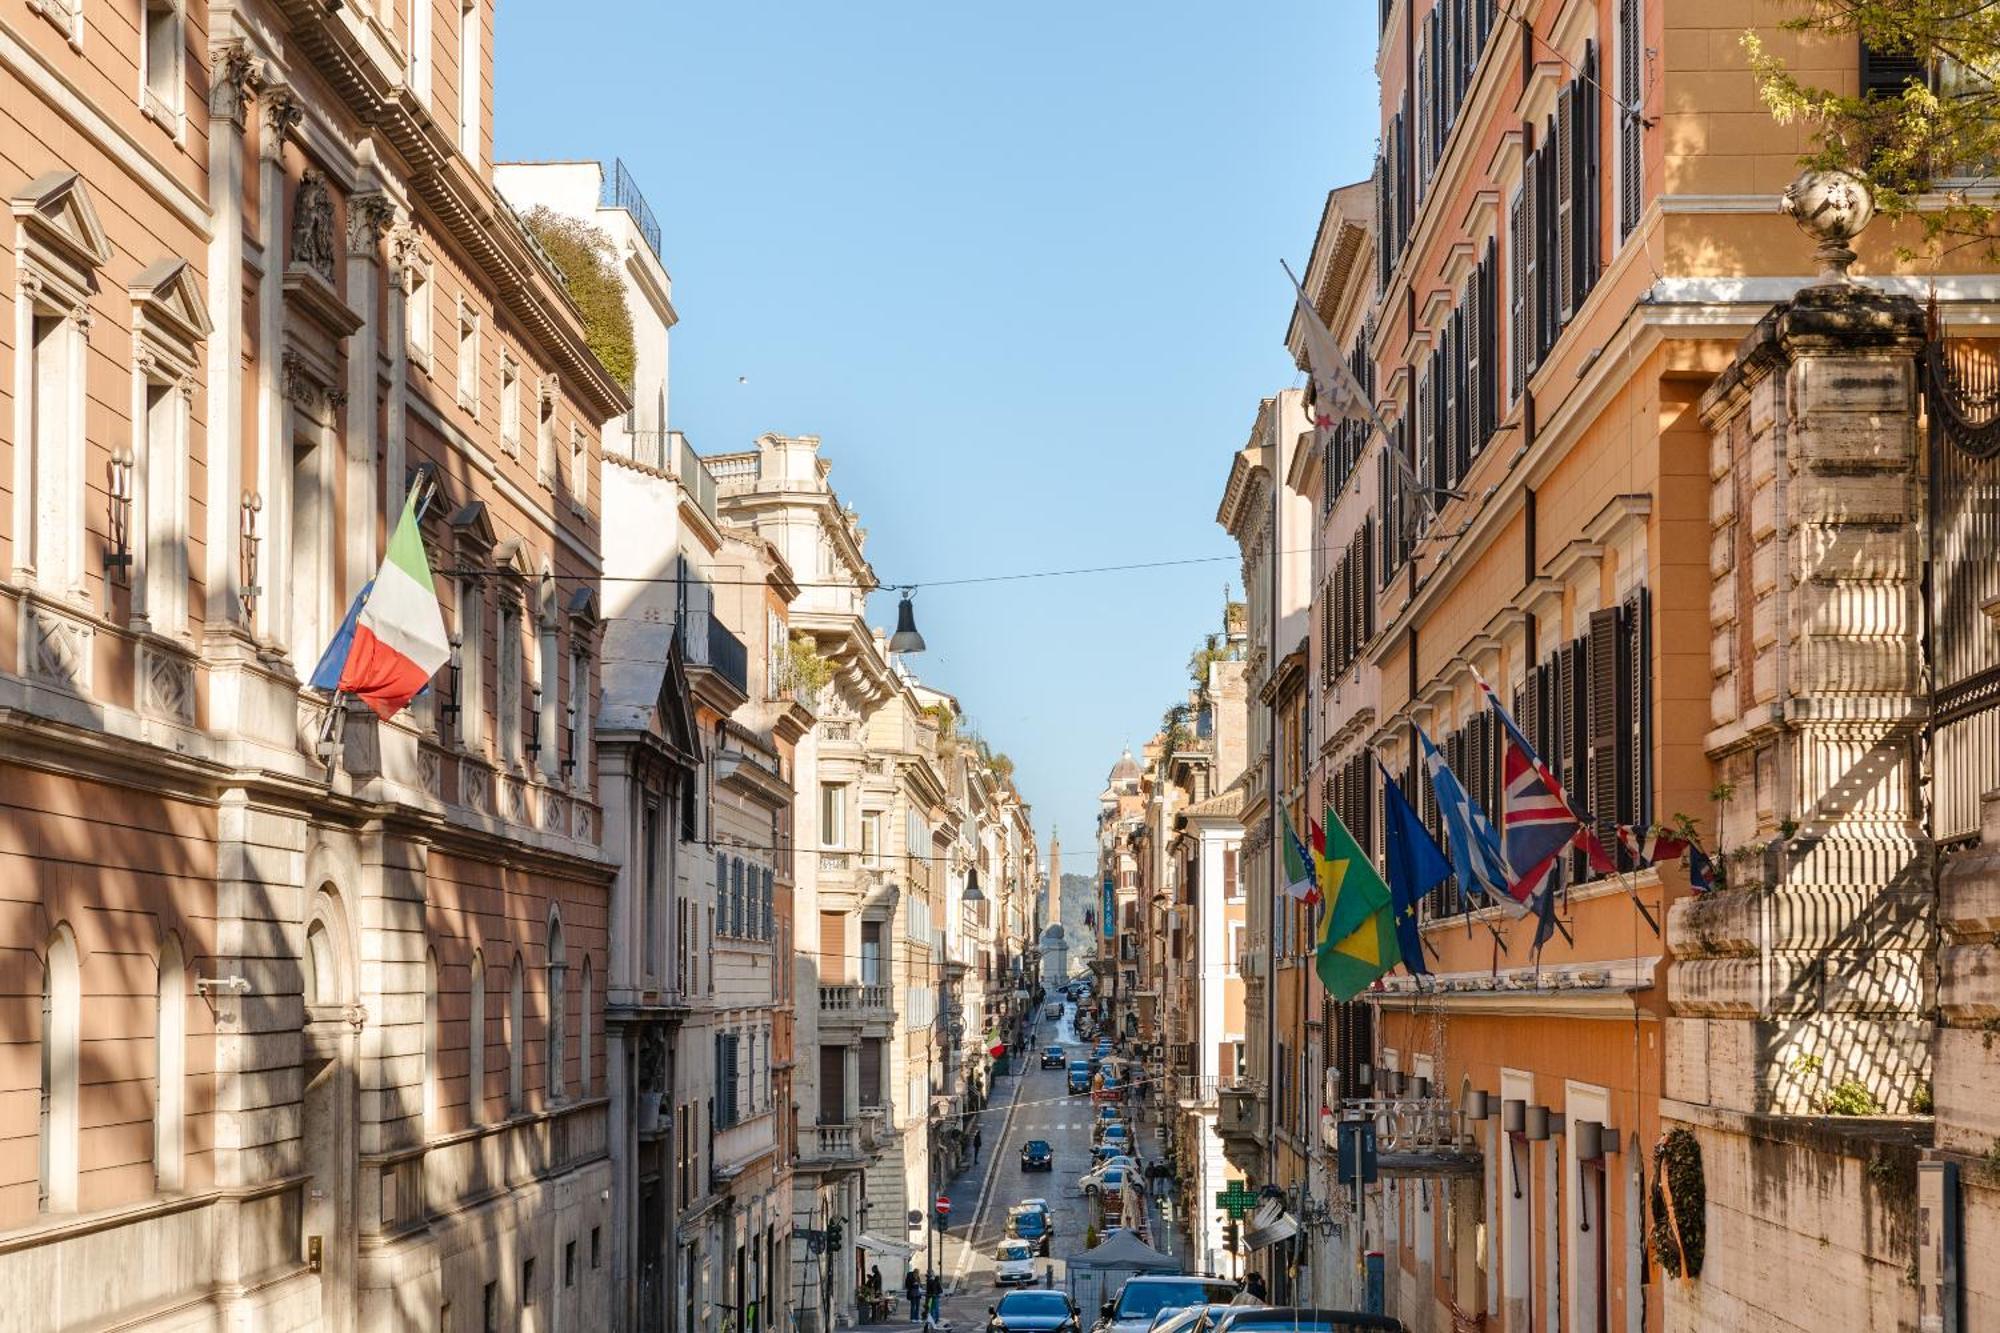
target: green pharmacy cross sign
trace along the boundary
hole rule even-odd
[[[1227,1189],[1216,1194],[1216,1207],[1226,1210],[1232,1219],[1241,1220],[1258,1202],[1260,1196],[1248,1189],[1246,1182],[1239,1180],[1229,1182]]]

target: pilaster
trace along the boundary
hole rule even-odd
[[[1816,1114],[1836,1087],[1859,1084],[1884,1111],[1905,1113],[1929,1075],[1927,1012],[1931,1001],[1930,846],[1916,807],[1916,743],[1924,706],[1917,648],[1921,614],[1916,379],[1924,322],[1914,301],[1840,283],[1807,289],[1761,321],[1701,403],[1713,437],[1711,600],[1714,725],[1705,742],[1723,792],[1711,839],[1724,883],[1672,908],[1668,1098],[1749,1113]]]

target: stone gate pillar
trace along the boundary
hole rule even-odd
[[[1914,1121],[1827,1119],[1829,1113],[1907,1116],[1929,1095],[1929,1014],[1934,993],[1932,855],[1917,798],[1918,746],[1928,705],[1921,658],[1923,490],[1917,396],[1925,323],[1916,302],[1838,280],[1805,289],[1763,318],[1701,402],[1711,434],[1711,726],[1705,746],[1720,786],[1713,819],[1701,823],[1720,875],[1716,888],[1672,907],[1663,1123],[1695,1130],[1707,1181],[1706,1264],[1698,1282],[1668,1284],[1668,1329],[1796,1326],[1894,1327],[1913,1296],[1896,1278],[1909,1258],[1916,1147],[1927,1133]]]

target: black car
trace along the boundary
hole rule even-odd
[[[989,1319],[986,1326],[987,1333],[1080,1333],[1080,1318],[1077,1308],[1066,1293],[1049,1289],[1032,1289],[1010,1293],[989,1309]]]
[[[1043,1049],[1040,1056],[1040,1065],[1041,1069],[1064,1068],[1066,1061],[1065,1052],[1060,1045],[1052,1045]]]
[[[1021,1149],[1021,1170],[1026,1171],[1052,1171],[1052,1147],[1046,1140],[1033,1139],[1024,1143]]]

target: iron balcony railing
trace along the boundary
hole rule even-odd
[[[683,613],[681,624],[682,647],[686,662],[692,668],[705,668],[715,671],[742,693],[748,695],[748,656],[746,646],[710,612],[691,610]]]
[[[619,208],[627,212],[655,255],[663,263],[661,229],[634,177],[621,159],[614,159],[603,173],[599,206]]]

